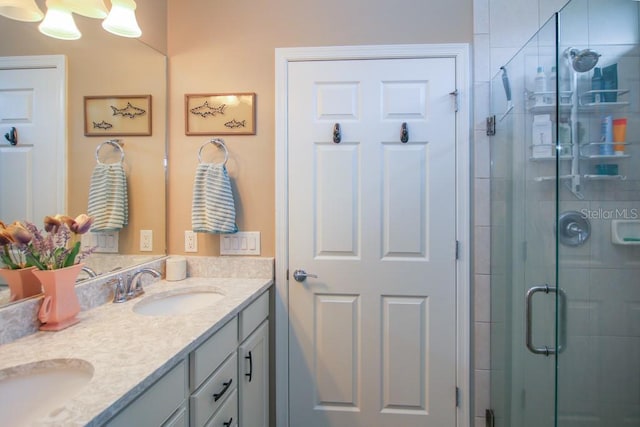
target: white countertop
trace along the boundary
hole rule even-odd
[[[271,286],[272,279],[224,278],[190,278],[177,282],[159,281],[145,287],[145,295],[121,304],[109,303],[79,314],[80,323],[58,332],[39,332],[0,347],[0,369],[49,359],[81,359],[90,363],[94,369],[93,377],[80,393],[35,426],[100,426],[128,404],[144,390]],[[150,316],[133,313],[133,306],[147,296],[188,287],[210,287],[224,294],[224,298],[213,306],[195,311],[187,315]]]

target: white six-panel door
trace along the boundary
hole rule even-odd
[[[66,201],[66,144],[65,65],[63,56],[5,57],[0,58],[0,151],[0,219],[7,223],[17,220],[29,220],[40,226],[45,215],[53,215],[64,212]],[[19,141],[15,146],[9,145],[4,136],[12,127],[17,129]]]
[[[455,60],[451,58],[290,62],[288,71],[289,203],[289,421],[290,427],[452,426],[456,424],[455,394],[456,380],[456,128],[455,97]],[[318,276],[299,282],[292,278],[296,268]],[[409,142],[400,142],[401,124],[407,123]],[[340,124],[342,142],[333,143],[334,124]]]

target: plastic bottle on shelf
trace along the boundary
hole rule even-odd
[[[573,74],[569,67],[563,62],[560,67],[559,72],[559,81],[558,85],[560,104],[571,104],[572,80]]]
[[[547,104],[555,104],[554,94],[555,96],[557,77],[557,71],[555,66],[552,66],[551,70],[548,76],[547,86],[546,88],[549,93],[545,95],[544,99]]]
[[[551,116],[548,114],[544,114],[540,115],[534,115],[532,127],[532,158],[548,158],[553,156],[552,135],[552,125]]]
[[[600,91],[604,90],[604,80],[602,76],[601,69],[595,66],[593,76],[591,80],[591,89],[594,91]],[[602,92],[595,92],[592,97],[592,102],[598,103],[604,101],[604,98]]]
[[[535,95],[535,99],[536,105],[544,104],[547,95],[543,93],[547,91],[547,77],[544,71],[543,66],[538,66],[536,75],[534,79]]]
[[[605,155],[609,156],[614,154],[613,137],[613,120],[611,115],[601,117],[601,132],[600,149],[599,151],[600,155]]]

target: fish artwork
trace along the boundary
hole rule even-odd
[[[246,127],[246,120],[238,121],[235,119],[232,120],[227,122],[224,125],[229,128],[234,129],[232,128]]]
[[[113,125],[103,120],[104,121],[98,122],[100,123],[93,122],[92,121],[94,130],[95,129],[98,129],[107,130],[113,127]]]
[[[224,115],[224,109],[226,108],[226,104],[222,104],[216,107],[213,107],[208,104],[208,101],[205,101],[203,105],[190,109],[191,114],[202,116],[204,119],[208,116]]]
[[[147,112],[144,109],[133,106],[130,102],[127,102],[127,107],[119,109],[114,106],[110,106],[113,112],[113,116],[119,115],[133,119],[137,116],[143,115]]]

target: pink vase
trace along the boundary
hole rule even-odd
[[[80,311],[80,307],[75,290],[75,286],[76,280],[82,268],[83,264],[77,264],[72,266],[60,269],[52,270],[36,270],[33,272],[41,283],[44,294],[44,298],[38,314],[38,319],[44,324],[39,327],[40,330],[54,331],[63,329],[80,321],[75,317]]]
[[[10,290],[10,301],[15,301],[36,295],[42,293],[40,281],[33,273],[36,267],[27,267],[29,268],[17,269],[0,269],[0,275],[6,280]]]

